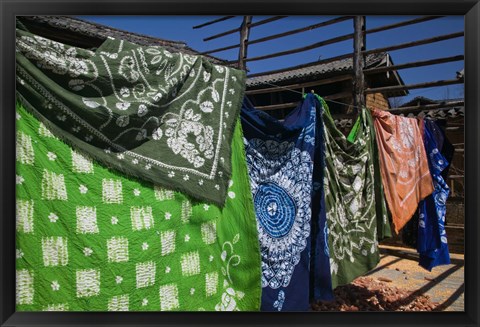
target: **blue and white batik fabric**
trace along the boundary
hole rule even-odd
[[[449,187],[442,176],[442,172],[449,164],[439,149],[432,130],[430,122],[424,121],[424,143],[428,159],[430,172],[431,173],[434,186],[434,190],[432,194],[420,202],[419,207],[418,240],[417,245],[417,249],[420,255],[419,264],[430,272],[434,266],[450,264],[450,259],[445,228],[446,202],[449,195]]]
[[[262,258],[262,311],[307,311],[310,307],[310,300],[315,297],[311,288],[320,287],[322,283],[311,283],[311,279],[323,274],[311,270],[311,255],[320,252],[325,255],[324,242],[318,241],[319,233],[312,238],[312,228],[326,230],[325,213],[323,213],[323,225],[317,212],[312,216],[313,177],[316,143],[317,118],[321,105],[313,94],[309,95],[285,119],[283,124],[267,114],[256,109],[245,99],[241,116],[247,162],[257,219],[257,225]],[[329,272],[329,267],[315,267]],[[323,292],[316,292],[316,294],[328,294],[328,290]]]

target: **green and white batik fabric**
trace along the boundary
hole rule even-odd
[[[227,199],[224,207],[199,202],[186,195],[131,178],[102,166],[60,140],[44,125],[22,107],[17,106],[16,235],[16,307],[18,311],[135,311],[260,310],[261,278],[260,257],[255,215],[250,191],[240,123],[236,125],[232,146],[232,177],[228,185]]]
[[[223,206],[227,196],[231,170],[231,141],[243,98],[245,86],[245,72],[232,68],[213,64],[203,57],[178,53],[171,53],[158,46],[142,46],[116,39],[108,39],[95,51],[70,46],[18,29],[16,33],[16,55],[17,89],[19,100],[33,112],[35,116],[48,126],[55,127],[59,138],[86,153],[97,161],[137,178],[160,184],[185,193],[200,200]]]
[[[378,165],[375,161],[375,136],[372,119],[368,111],[364,108],[360,114],[360,120],[353,144],[337,129],[325,103],[324,104],[325,140],[326,144],[325,157],[326,164],[324,182],[328,229],[331,271],[333,288],[350,282],[357,277],[362,275],[377,265],[379,261],[378,240],[391,235]]]

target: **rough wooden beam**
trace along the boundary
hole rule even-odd
[[[278,52],[256,57],[248,58],[247,61],[255,61],[267,59],[297,53],[302,52],[321,47],[327,45],[336,43],[347,40],[352,38],[352,33],[332,38],[319,42],[314,43],[306,46],[292,49],[284,51]]]
[[[464,79],[454,79],[450,80],[442,80],[422,83],[405,85],[392,86],[372,88],[365,89],[365,93],[385,93],[393,91],[406,90],[424,88],[449,85],[456,84],[462,84]]]
[[[371,33],[375,33],[388,30],[406,26],[419,23],[428,21],[444,17],[446,16],[424,16],[422,17],[421,17],[405,21],[388,25],[381,26],[376,28],[370,29],[366,31],[367,34]]]
[[[438,36],[434,37],[406,43],[395,45],[379,48],[364,51],[364,54],[367,55],[373,53],[392,51],[412,47],[427,44],[433,43],[464,36],[464,31]]]
[[[343,17],[338,17],[330,20],[300,28],[272,35],[249,41],[248,44],[252,44],[259,43],[279,38],[295,34],[302,32],[311,30],[326,26],[348,20],[353,18],[353,16],[341,16]],[[209,54],[213,53],[227,50],[239,47],[239,43],[234,45],[232,45],[204,52],[201,54]]]
[[[420,61],[412,62],[401,64],[389,66],[375,68],[365,69],[364,72],[366,74],[374,74],[389,71],[404,69],[408,68],[419,67],[438,64],[444,63],[464,60],[464,55],[459,55],[455,56],[445,57],[435,59]]]
[[[291,89],[298,89],[308,87],[317,86],[334,83],[342,81],[351,80],[353,76],[349,75],[344,75],[320,80],[309,82],[292,84],[281,86],[272,87],[252,90],[247,90],[245,93],[248,95],[260,94],[276,92],[280,92]]]
[[[219,18],[196,26],[193,26],[193,29],[197,29],[200,28],[217,23],[218,22],[224,21],[232,18],[236,16],[225,16],[220,18]]]
[[[269,18],[259,21],[255,23],[250,23],[249,26],[250,28],[258,26],[277,20],[284,18],[288,16],[275,16],[270,18]],[[203,41],[207,41],[231,34],[235,33],[241,30],[241,28],[234,28],[236,29],[229,30],[203,39]]]

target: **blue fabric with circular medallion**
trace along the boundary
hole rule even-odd
[[[262,311],[309,311],[311,300],[332,299],[328,247],[325,241],[328,232],[322,192],[315,192],[314,186],[323,182],[322,164],[317,165],[318,172],[314,174],[314,159],[322,162],[322,147],[318,145],[319,133],[319,116],[321,105],[314,95],[309,95],[281,123],[262,111],[255,110],[248,100],[244,101],[241,116],[247,162],[257,221],[257,225],[262,258]],[[312,207],[312,198],[315,203]]]
[[[257,218],[264,230],[272,237],[278,238],[283,237],[289,233],[294,223],[297,212],[295,203],[292,197],[283,188],[272,182],[260,184],[255,194],[254,202]]]

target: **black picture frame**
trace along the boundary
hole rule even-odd
[[[0,0],[1,20],[0,65],[0,99],[1,103],[0,116],[1,129],[0,134],[0,177],[1,185],[0,208],[0,322],[2,326],[70,326],[97,325],[101,326],[180,325],[313,325],[317,326],[340,325],[394,325],[479,326],[479,234],[479,179],[478,168],[480,164],[479,144],[480,78],[479,63],[480,53],[480,4],[478,0],[394,0],[390,1],[372,0],[302,0],[292,1],[214,0],[199,1],[191,0],[90,1],[20,0]],[[211,313],[207,312],[189,313],[172,312],[168,313],[83,313],[49,312],[15,312],[15,123],[14,113],[15,99],[14,38],[15,16],[20,15],[154,15],[364,15],[464,15],[465,19],[465,175],[465,275],[466,283],[464,312],[413,312],[409,313],[391,312],[380,313],[348,312],[270,313],[257,312],[237,313]]]

